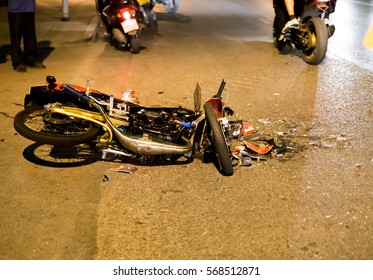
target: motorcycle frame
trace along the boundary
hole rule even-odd
[[[320,17],[323,21],[330,10],[331,0],[324,1],[314,0],[315,1],[311,1],[310,0],[311,4],[305,3],[304,10],[302,14],[301,23],[306,23],[310,18],[315,17]]]
[[[118,128],[127,122],[124,115],[126,109],[124,104],[123,110],[114,109],[114,97],[110,96],[109,102],[99,101],[90,96],[89,87],[87,84],[87,91],[85,97],[81,92],[84,88],[78,87],[74,87],[67,85],[57,85],[58,88],[68,95],[75,95],[76,99],[81,100],[85,99],[85,103],[91,103],[88,105],[96,108],[98,112],[75,107],[63,106],[59,103],[54,103],[45,105],[45,109],[48,114],[56,113],[68,116],[74,118],[79,118],[94,123],[102,128],[105,133],[99,137],[98,142],[108,144],[112,142],[114,138],[126,149],[138,154],[149,155],[176,154],[183,155],[190,157],[197,151],[203,147],[206,127],[206,118],[204,112],[199,112],[197,118],[191,122],[194,130],[190,139],[185,139],[185,145],[181,145],[167,142],[156,144],[146,136],[135,140],[127,138]],[[212,98],[206,101],[212,104],[218,118],[222,117],[222,109],[223,105],[220,98]],[[149,149],[147,149],[148,146],[153,146]],[[147,108],[145,105],[141,107]],[[108,108],[105,111],[104,107]]]

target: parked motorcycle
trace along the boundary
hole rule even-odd
[[[283,52],[285,48],[291,47],[302,51],[304,61],[310,64],[317,65],[321,63],[324,59],[327,51],[328,40],[334,33],[335,29],[334,25],[329,25],[329,15],[334,11],[336,0],[305,0],[303,6],[296,1],[295,11],[295,15],[300,18],[300,24],[299,29],[289,29],[282,35],[282,30],[287,21],[286,16],[283,14],[287,12],[283,1],[274,1],[275,16],[273,26],[273,36],[274,46]]]
[[[155,4],[162,4],[167,11],[167,12],[172,13],[176,12],[179,7],[179,0],[153,0],[151,1]]]
[[[122,49],[129,48],[131,53],[136,54],[140,52],[140,45],[139,36],[145,27],[153,25],[156,20],[154,12],[152,8],[151,0],[96,0],[96,9],[101,24],[100,25],[106,29],[106,33],[110,36],[111,43]]]
[[[31,87],[30,91],[25,97],[25,109],[16,115],[14,121],[14,127],[19,134],[38,143],[65,147],[88,143],[92,146],[96,146],[104,159],[110,154],[133,158],[140,156],[166,157],[170,161],[181,157],[192,158],[196,152],[203,151],[205,159],[214,162],[221,173],[228,176],[233,174],[233,170],[228,139],[232,138],[232,134],[237,134],[237,125],[231,126],[227,120],[228,116],[233,114],[232,110],[224,107],[221,97],[226,81],[223,80],[217,94],[205,102],[201,111],[201,90],[198,83],[194,93],[194,110],[181,107],[168,107],[144,106],[131,101],[119,99],[107,94],[91,89],[88,81],[85,88],[73,85],[57,83],[53,76],[48,76],[46,85]]]

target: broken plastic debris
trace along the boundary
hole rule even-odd
[[[279,147],[277,147],[271,151],[271,155],[272,157],[276,157],[276,156],[281,154],[286,151],[287,147],[286,143],[285,142],[281,142],[281,146]]]
[[[135,166],[129,165],[121,165],[121,166],[114,168],[110,168],[110,171],[125,173],[128,173],[131,174],[138,170],[137,169]]]
[[[253,143],[248,142],[250,141],[245,141],[245,144],[247,148],[256,153],[262,155],[264,155],[268,153],[272,150],[273,146],[268,144],[260,143],[257,145]]]
[[[252,134],[256,132],[256,129],[253,127],[254,126],[246,122],[243,122],[242,125],[242,134],[243,136],[247,136]]]

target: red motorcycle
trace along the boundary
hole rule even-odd
[[[120,49],[129,49],[131,53],[136,54],[140,52],[140,42],[139,37],[142,31],[145,27],[153,25],[156,20],[152,5],[150,0],[96,0],[96,6],[98,17],[99,15],[100,26],[105,27],[107,33],[110,37],[111,43]]]
[[[14,127],[19,134],[38,143],[65,148],[88,143],[105,160],[109,155],[125,157],[133,159],[155,157],[161,158],[165,162],[177,161],[181,157],[191,159],[196,152],[203,151],[205,161],[214,162],[221,174],[228,176],[233,174],[231,155],[228,140],[241,129],[235,124],[231,126],[226,117],[233,114],[232,110],[224,107],[221,97],[226,81],[222,82],[217,94],[205,102],[202,111],[201,106],[201,89],[197,83],[194,95],[194,110],[181,107],[169,107],[143,106],[135,102],[116,98],[112,96],[89,88],[89,83],[84,87],[58,83],[54,77],[48,76],[46,85],[31,87],[30,93],[25,96],[25,109],[16,115],[14,121]]]

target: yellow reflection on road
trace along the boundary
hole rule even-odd
[[[368,31],[364,40],[364,46],[367,48],[372,48],[373,50],[373,25],[371,25],[369,29],[368,30]]]

